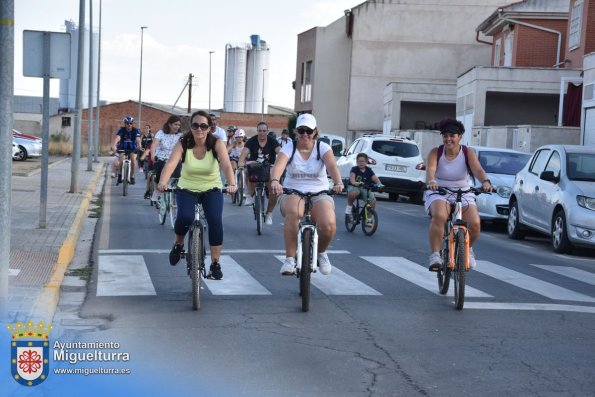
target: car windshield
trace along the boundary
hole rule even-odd
[[[479,154],[479,160],[482,167],[487,173],[511,175],[515,175],[524,167],[531,156],[530,154],[492,151],[481,151]]]
[[[372,150],[378,153],[388,156],[397,156],[407,158],[415,157],[419,155],[419,150],[417,146],[412,144],[396,141],[389,141],[377,140],[372,143]]]
[[[567,172],[569,180],[584,181],[595,181],[595,155],[591,154],[581,153],[569,153],[567,157]]]

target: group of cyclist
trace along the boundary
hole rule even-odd
[[[137,147],[142,148],[141,160],[152,159],[158,192],[166,190],[170,179],[179,177],[176,194],[178,212],[174,227],[175,241],[168,257],[172,266],[178,263],[184,250],[184,238],[194,218],[195,204],[200,201],[207,219],[211,261],[208,278],[219,280],[223,277],[220,261],[223,239],[223,177],[226,182],[227,194],[233,194],[236,190],[234,170],[246,167],[249,176],[260,167],[271,167],[267,187],[270,193],[265,223],[272,224],[273,211],[278,201],[284,224],[285,259],[280,270],[282,275],[293,275],[296,271],[296,239],[305,204],[297,195],[283,194],[283,187],[313,193],[329,189],[328,177],[332,178],[333,184],[331,190],[339,194],[345,189],[332,150],[327,143],[317,140],[319,133],[315,117],[310,114],[299,114],[296,123],[297,139],[291,140],[285,129],[280,139],[272,137],[265,122],[258,123],[256,135],[248,139],[244,130],[230,125],[226,132],[217,126],[216,116],[198,110],[191,115],[190,131],[181,133],[181,117],[171,116],[157,133],[150,138],[150,125],[142,138],[139,130],[133,127],[134,120],[130,115],[124,118],[125,125],[117,132],[113,150],[135,152]],[[470,174],[482,181],[482,189],[487,192],[492,191],[492,186],[474,151],[461,144],[464,127],[459,121],[449,118],[441,121],[439,127],[444,144],[430,151],[427,163],[427,190],[425,196],[425,210],[430,217],[429,238],[431,251],[429,271],[438,271],[442,260],[439,253],[444,223],[448,216],[452,196],[434,194],[439,187],[462,188],[468,187]],[[318,230],[318,266],[322,275],[330,274],[332,267],[326,251],[336,232],[336,221],[333,198],[326,193],[313,198],[312,215]],[[351,214],[351,205],[359,197],[374,206],[376,202],[368,187],[382,188],[381,182],[368,165],[368,156],[361,152],[357,157],[357,165],[351,169],[346,216]],[[470,194],[465,197],[463,218],[468,224],[471,246],[480,234],[480,223],[474,196]],[[253,204],[254,184],[248,177],[246,205]],[[475,267],[475,257],[471,249],[470,266]],[[134,176],[136,160],[135,153],[131,153]],[[208,192],[199,196],[195,192]],[[118,182],[122,181],[118,170]]]

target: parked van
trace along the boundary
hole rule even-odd
[[[318,139],[330,145],[336,158],[337,157],[341,156],[345,148],[345,138],[340,136],[331,134],[323,133],[319,133]]]

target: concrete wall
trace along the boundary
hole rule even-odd
[[[294,108],[297,113],[306,112],[312,112],[312,101],[302,102],[301,100],[302,78],[302,69],[305,62],[314,60],[316,55],[317,37],[317,33],[321,28],[313,28],[298,35],[297,55],[296,66],[295,87]],[[315,62],[313,62],[313,75],[316,76],[317,70],[317,66]],[[314,86],[313,91],[317,90]],[[332,48],[327,50],[332,51]]]
[[[584,56],[583,97],[583,108],[581,120],[581,143],[587,145],[595,145],[595,52]]]

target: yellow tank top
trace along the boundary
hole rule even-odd
[[[211,150],[207,151],[204,158],[200,160],[195,157],[191,148],[186,149],[185,161],[182,164],[181,175],[177,185],[181,188],[196,192],[202,192],[216,187],[222,189],[222,183],[220,175],[220,167]]]

